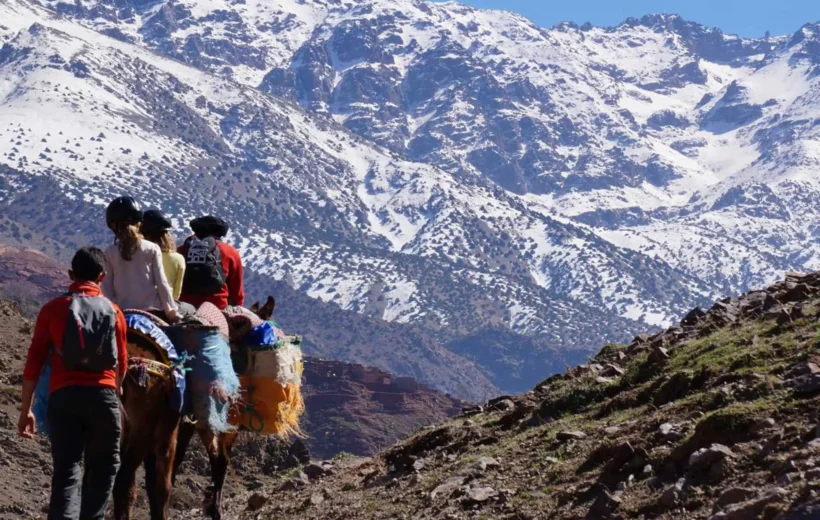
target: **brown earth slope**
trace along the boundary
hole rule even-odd
[[[375,458],[339,460],[275,476],[257,490],[237,494],[227,506],[230,518],[325,519],[618,519],[803,520],[820,518],[820,273],[809,275],[794,274],[771,288],[718,302],[708,311],[694,310],[677,326],[653,335],[639,336],[629,345],[608,345],[587,364],[550,378],[525,395],[499,398],[453,421],[427,428]]]
[[[43,302],[64,292],[69,282],[66,269],[48,257],[36,251],[28,249],[22,249],[0,245],[0,298],[13,301],[18,304],[25,315],[33,317]]]

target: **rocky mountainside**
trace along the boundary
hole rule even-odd
[[[707,310],[693,309],[679,325],[657,333],[637,336],[631,343],[607,345],[588,363],[549,378],[524,395],[499,397],[449,422],[427,428],[376,457],[329,461],[274,476],[256,489],[238,493],[227,507],[233,518],[366,519],[440,519],[494,518],[508,520],[555,518],[596,520],[613,519],[806,520],[820,517],[820,420],[817,414],[820,398],[820,274],[793,274],[769,288],[722,300]]]
[[[375,338],[387,330],[416,339],[391,350],[353,342],[345,323],[323,321],[326,337],[308,347],[326,357],[370,363],[472,399],[498,390],[524,391],[548,371],[581,361],[597,344],[624,339],[632,331],[665,324],[712,297],[769,282],[779,271],[817,268],[816,98],[819,32],[810,24],[791,36],[747,41],[671,16],[650,16],[611,28],[563,26],[545,30],[516,15],[419,0],[243,0],[75,0],[6,0],[0,7],[0,198],[3,232],[58,256],[87,241],[108,242],[100,217],[105,200],[128,190],[171,213],[179,227],[198,212],[219,212],[233,221],[232,237],[255,275],[255,295],[287,286],[301,308],[333,311],[314,300],[363,316],[361,335]]]
[[[11,247],[0,244],[0,299],[15,302],[26,317],[33,318],[44,302],[65,292],[70,282],[67,274],[67,270],[46,256],[34,250],[28,250]]]

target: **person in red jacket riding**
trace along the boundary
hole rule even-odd
[[[67,294],[52,300],[43,307],[38,316],[23,375],[22,404],[17,432],[24,438],[33,438],[35,431],[35,418],[32,412],[33,396],[43,367],[49,359],[51,367],[47,416],[53,463],[53,470],[48,519],[103,520],[120,462],[119,458],[121,423],[119,394],[127,368],[126,323],[122,311],[103,295],[99,285],[104,277],[105,255],[99,248],[85,248],[78,251],[73,258],[69,275],[73,282]],[[84,462],[81,490],[80,494],[81,466]]]
[[[221,240],[229,232],[229,225],[222,219],[212,216],[205,216],[191,220],[190,225],[195,234],[184,241],[178,252],[185,258],[186,267],[180,300],[198,308],[203,302],[210,302],[221,310],[229,306],[244,306],[243,267],[239,252],[233,247]]]

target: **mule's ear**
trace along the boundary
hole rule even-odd
[[[251,312],[257,313],[259,309],[259,304],[260,303],[256,302],[250,307]]]
[[[272,296],[268,296],[266,303],[262,307],[258,309],[257,313],[262,319],[267,320],[271,318],[275,308],[275,300]]]

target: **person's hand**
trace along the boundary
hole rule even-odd
[[[18,433],[22,438],[33,439],[36,432],[35,417],[31,411],[24,413],[22,410],[18,422]]]
[[[173,309],[165,313],[169,323],[171,324],[175,324],[181,321],[181,316],[177,310]]]

